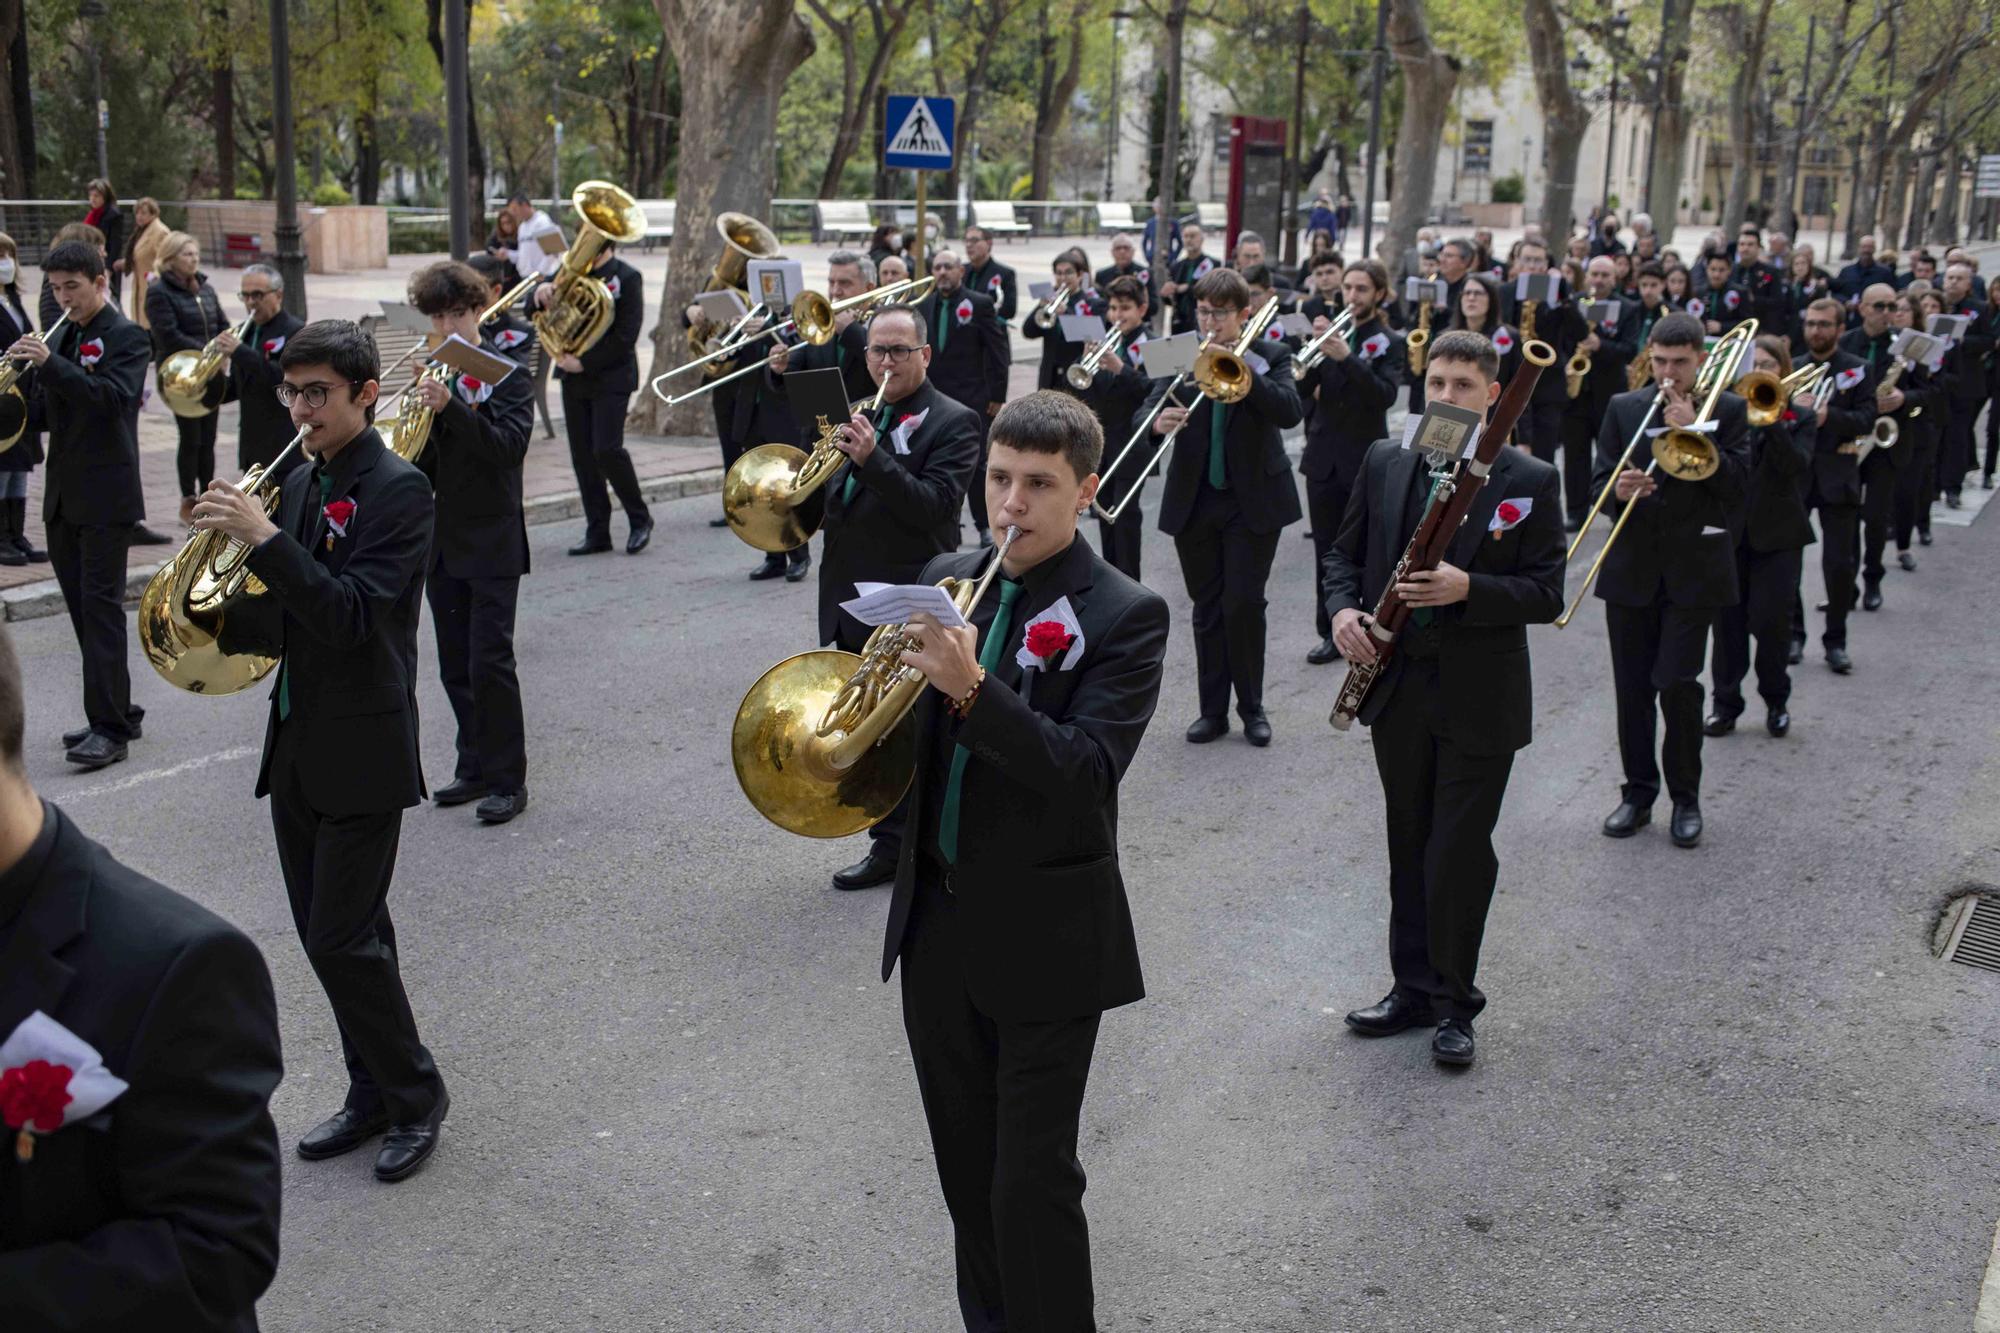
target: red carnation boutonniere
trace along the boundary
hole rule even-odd
[[[74,1072],[69,1066],[36,1059],[0,1072],[0,1117],[9,1128],[17,1131],[16,1157],[23,1162],[33,1159],[33,1133],[51,1133],[61,1127],[66,1109],[73,1099],[68,1089]]]
[[[469,405],[475,406],[488,400],[491,396],[494,386],[471,376],[462,374],[458,378],[458,391],[462,399]]]
[[[1074,641],[1075,637],[1060,623],[1050,620],[1044,620],[1028,626],[1024,636],[1024,644],[1028,653],[1041,660],[1043,665],[1056,654],[1066,650]]]
[[[97,1050],[39,1010],[24,1019],[0,1045],[0,1122],[15,1132],[15,1156],[21,1164],[33,1160],[35,1135],[51,1134],[70,1124],[90,1119],[128,1089],[128,1085],[105,1069]]]
[[[356,502],[350,498],[343,498],[326,504],[322,509],[331,531],[328,544],[330,549],[333,536],[345,538],[356,511]]]
[[[262,345],[263,353],[268,357],[274,356],[281,352],[287,339],[282,336],[264,341]]]
[[[614,275],[605,280],[606,289],[615,301],[621,293],[621,281],[619,276]]]
[[[101,339],[90,339],[79,344],[77,351],[79,364],[87,367],[93,366],[102,358],[104,351],[104,346]]]
[[[1788,406],[1784,411],[1781,420],[1787,424],[1795,423],[1799,418],[1797,412]]]
[[[1502,500],[1496,507],[1488,528],[1496,541],[1502,533],[1515,527],[1526,518],[1532,509],[1532,497]]]
[[[1081,656],[1083,637],[1073,609],[1065,596],[1025,626],[1021,646],[1016,655],[1016,664],[1025,669],[1049,670],[1054,666],[1058,655],[1062,655],[1062,670],[1074,667]]]
[[[974,310],[969,299],[961,301],[954,310],[958,324],[962,326],[967,325],[973,317]]]

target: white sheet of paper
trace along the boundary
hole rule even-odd
[[[800,261],[756,259],[748,262],[746,269],[746,281],[752,300],[764,304],[770,310],[789,309],[790,303],[806,290]]]
[[[732,324],[748,309],[738,289],[728,288],[723,290],[701,293],[695,297],[695,302],[710,322],[723,326]]]
[[[1312,337],[1312,321],[1302,314],[1293,312],[1280,315],[1277,321],[1278,327],[1287,335],[1296,338],[1308,340]]]
[[[1054,282],[1030,282],[1029,287],[1030,295],[1038,300],[1046,299],[1054,292]]]
[[[1066,314],[1059,315],[1059,325],[1064,336],[1069,342],[1082,343],[1099,341],[1104,335],[1106,324],[1100,316],[1088,314]]]
[[[866,582],[856,582],[858,596],[840,604],[841,608],[864,624],[874,626],[907,622],[920,613],[928,613],[946,627],[959,628],[968,624],[949,595],[935,584],[897,585]]]
[[[1201,339],[1198,333],[1190,331],[1162,339],[1149,339],[1146,344],[1145,361],[1147,373],[1154,378],[1170,378],[1184,373],[1192,369]]]
[[[433,359],[489,385],[500,383],[520,367],[517,363],[472,344],[454,332],[433,355]]]

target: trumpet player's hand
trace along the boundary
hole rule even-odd
[[[36,337],[23,337],[12,344],[5,353],[6,357],[25,361],[38,368],[46,363],[50,355],[50,351],[45,341]]]
[[[1407,605],[1414,607],[1439,607],[1452,605],[1466,600],[1469,595],[1469,576],[1465,571],[1447,563],[1441,563],[1436,569],[1412,573],[1395,585],[1398,596]]]
[[[231,483],[216,478],[193,505],[193,528],[203,531],[217,531],[255,548],[279,532],[266,514],[262,501],[251,497]]]
[[[1098,367],[1102,370],[1107,371],[1114,376],[1122,374],[1126,365],[1116,352],[1108,352],[1098,361]]]
[[[1691,399],[1676,386],[1669,385],[1664,390],[1667,400],[1662,413],[1662,421],[1669,427],[1683,429],[1695,423],[1695,410]]]
[[[416,386],[418,399],[422,406],[435,413],[442,410],[451,402],[451,395],[444,383],[433,379],[423,379]]]
[[[1315,336],[1322,334],[1331,326],[1331,320],[1324,315],[1314,317],[1312,324],[1312,331]]]
[[[1352,352],[1346,336],[1333,336],[1320,345],[1322,351],[1326,358],[1337,363],[1349,359]]]
[[[873,426],[866,416],[856,412],[837,434],[834,442],[835,446],[852,461],[856,468],[862,467],[876,449],[877,437]]]
[[[973,627],[947,628],[930,615],[920,613],[908,625],[920,640],[919,647],[902,655],[902,663],[921,672],[931,684],[950,700],[962,699],[981,680],[976,651],[976,631]]]
[[[1884,393],[1878,392],[1877,401],[1879,411],[1886,414],[1896,412],[1904,406],[1906,399],[1903,392],[1898,388]]]
[[[551,303],[555,294],[555,288],[553,283],[545,282],[535,289],[533,297],[534,304],[537,309],[546,309]]]
[[[1161,410],[1154,419],[1153,432],[1157,435],[1167,435],[1179,429],[1185,422],[1189,411],[1181,407],[1168,407]]]
[[[243,345],[232,329],[226,329],[216,336],[216,347],[226,356],[231,356]]]
[[[1643,471],[1628,467],[1621,471],[1616,480],[1614,493],[1619,500],[1627,502],[1653,494],[1657,489],[1657,482]]]
[[[1372,664],[1378,659],[1373,639],[1368,630],[1373,623],[1373,617],[1353,608],[1346,608],[1337,613],[1332,620],[1333,639],[1342,656],[1351,663]]]
[[[582,373],[584,369],[579,357],[573,354],[566,354],[555,359],[555,366],[567,373],[574,374]]]

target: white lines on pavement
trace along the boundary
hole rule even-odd
[[[2000,1333],[2000,1228],[1996,1228],[1995,1241],[1986,1270],[1974,1319],[1973,1333]]]
[[[53,792],[65,806],[90,797],[115,793],[220,763],[230,762],[261,753],[260,745],[244,745],[202,756],[165,768],[144,771],[70,792]]]

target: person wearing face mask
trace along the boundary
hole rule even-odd
[[[29,542],[25,530],[29,474],[44,458],[41,424],[27,419],[27,404],[33,401],[34,385],[32,371],[19,382],[23,417],[19,438],[0,454],[0,567],[46,562],[48,556]],[[12,237],[0,232],[0,346],[8,346],[35,330],[19,294],[18,248]]]
[[[371,422],[379,393],[377,353],[370,337],[351,321],[310,323],[288,340],[278,394],[296,428],[312,427],[301,443],[303,458],[284,475],[276,513],[229,482],[217,480],[197,500],[193,525],[248,545],[247,567],[267,588],[238,632],[278,662],[255,794],[269,797],[278,858],[303,948],[331,1003],[349,1081],[342,1107],[298,1141],[297,1152],[308,1161],[345,1155],[381,1136],[373,1173],[383,1183],[403,1180],[423,1166],[437,1145],[450,1100],[431,1054],[422,1043],[400,973],[396,934],[387,904],[403,812],[424,798],[415,690],[418,609],[433,544],[434,502],[426,475],[388,449]]]
[[[148,319],[157,365],[179,350],[201,351],[211,339],[228,330],[219,297],[200,268],[200,249],[194,236],[174,231],[161,242],[158,277],[148,290]],[[175,464],[180,487],[180,520],[189,523],[194,500],[214,476],[219,414],[212,409],[200,417],[174,416],[179,438]],[[219,376],[210,385],[210,399],[219,404],[226,387]]]
[[[252,325],[246,340],[238,340],[233,329],[224,331],[217,344],[229,359],[228,385],[223,400],[240,402],[238,464],[240,471],[273,463],[292,433],[288,414],[277,401],[274,390],[282,378],[282,354],[288,338],[304,325],[302,321],[283,309],[283,279],[277,270],[267,264],[246,266],[239,281],[239,299]]]

